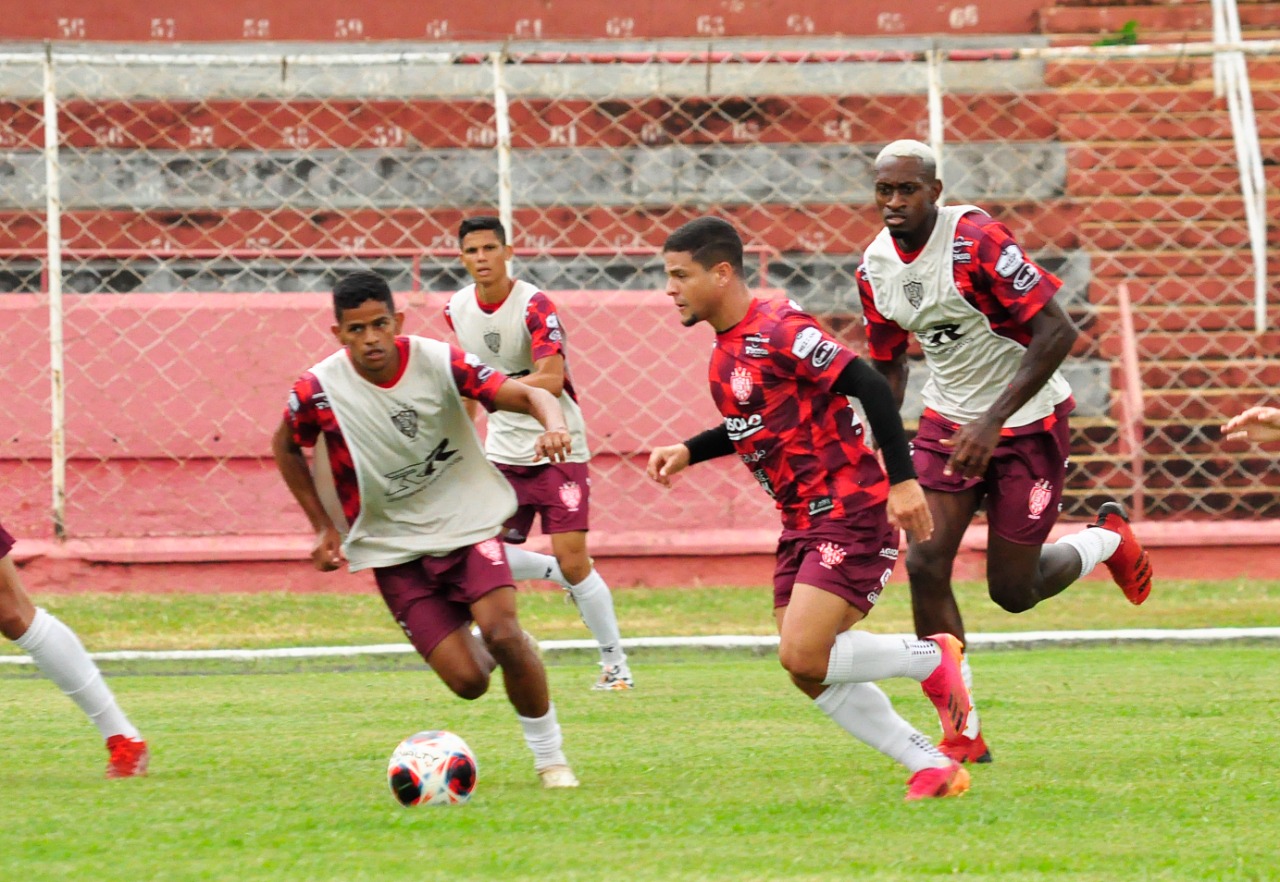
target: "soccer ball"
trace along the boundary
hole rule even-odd
[[[478,780],[478,767],[473,753],[462,738],[448,731],[430,730],[416,733],[403,740],[392,753],[388,767],[388,781],[393,795],[403,806],[434,805],[460,805],[469,801]]]

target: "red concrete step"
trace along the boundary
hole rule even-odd
[[[1141,445],[1144,455],[1155,457],[1177,456],[1194,458],[1203,455],[1215,455],[1230,451],[1244,452],[1248,446],[1223,440],[1220,428],[1225,419],[1221,416],[1215,416],[1209,420],[1197,421],[1186,419],[1159,419],[1148,417],[1144,418]],[[1072,418],[1071,423],[1072,433],[1071,456],[1099,456],[1128,457],[1118,422],[1102,418]]]
[[[463,218],[494,206],[463,206],[447,209],[380,209],[300,211],[219,210],[148,212],[69,210],[62,215],[65,247],[72,250],[128,249],[149,253],[197,249],[247,249],[256,253],[276,249],[456,249],[456,228]],[[669,232],[704,213],[702,207],[613,207],[587,208],[517,208],[514,213],[516,247],[600,249],[658,249]],[[728,206],[716,210],[748,232],[751,244],[788,252],[859,254],[883,226],[873,205],[827,204]],[[1020,243],[1029,250],[1074,247],[1078,218],[1072,204],[1052,203],[992,203],[983,207],[1008,224]],[[41,255],[46,247],[42,217],[36,213],[0,211],[0,228],[6,239],[0,248],[26,249]]]
[[[1118,302],[1118,290],[1121,283],[1128,285],[1131,303],[1143,306],[1162,306],[1169,309],[1209,305],[1251,305],[1255,298],[1252,272],[1247,272],[1228,278],[1204,276],[1165,278],[1128,278],[1118,277],[1094,278],[1089,290],[1090,303],[1115,306]]]
[[[1220,166],[1209,167],[1180,166],[1166,169],[1145,168],[1129,169],[1068,169],[1066,188],[1069,195],[1078,197],[1101,196],[1177,196],[1189,194],[1212,195],[1240,188],[1240,176],[1236,167]],[[1269,188],[1280,187],[1280,167],[1264,166],[1264,177]]]
[[[1069,141],[1148,141],[1163,144],[1171,141],[1206,140],[1231,142],[1233,136],[1230,118],[1225,109],[1210,109],[1205,111],[1175,114],[1153,113],[1066,113],[1059,121],[1061,139]],[[1262,110],[1255,113],[1259,137],[1263,139],[1280,139],[1280,110]]]
[[[1139,366],[1142,385],[1147,389],[1178,387],[1190,389],[1280,389],[1280,361],[1270,359],[1232,360],[1181,359],[1149,363]],[[1112,372],[1112,388],[1119,388],[1123,381],[1121,370],[1117,365]]]
[[[1167,54],[1149,54],[1139,59],[1107,58],[1049,60],[1045,64],[1044,81],[1047,87],[1082,91],[1103,88],[1152,88],[1161,90],[1181,86],[1194,86],[1198,89],[1212,88],[1212,59],[1208,56],[1181,57],[1172,47]],[[1280,60],[1267,56],[1254,56],[1249,63],[1250,80],[1254,85],[1271,83],[1280,78]]]
[[[1040,10],[1038,18],[1040,32],[1047,34],[1112,34],[1119,31],[1130,21],[1136,21],[1139,39],[1145,43],[1147,34],[1163,32],[1187,33],[1192,32],[1210,33],[1213,27],[1212,6],[1207,2],[1150,5],[1113,3],[1105,5],[1071,6],[1056,4]],[[1242,31],[1280,27],[1280,4],[1266,3],[1238,4]]]
[[[1140,306],[1133,309],[1132,319],[1135,331],[1140,337],[1147,334],[1163,332],[1184,332],[1189,338],[1194,336],[1253,329],[1254,317],[1252,306],[1189,306],[1176,304],[1168,306]],[[1119,327],[1118,309],[1111,307],[1098,307],[1091,314],[1096,324],[1090,329],[1098,336],[1103,336],[1109,330]],[[1280,330],[1280,305],[1273,305],[1267,309],[1268,325]]]
[[[497,141],[492,103],[488,100],[400,100],[302,99],[294,101],[232,100],[184,101],[171,100],[69,101],[59,109],[63,144],[76,149],[238,150],[488,148]],[[658,146],[664,144],[761,143],[884,143],[902,135],[902,119],[928,116],[924,95],[883,94],[872,96],[799,95],[671,99],[547,100],[512,100],[510,106],[513,148]],[[990,94],[946,98],[950,138],[957,140],[1044,140],[1056,137],[1053,95]],[[0,129],[7,149],[39,149],[43,142],[39,102],[0,102]]]
[[[1176,169],[1182,167],[1210,168],[1219,167],[1236,168],[1236,155],[1233,138],[1215,140],[1201,139],[1151,142],[1146,140],[1076,142],[1068,145],[1068,166],[1082,171],[1102,169]],[[1263,159],[1280,159],[1280,138],[1260,140],[1260,146]]]
[[[1230,192],[1202,197],[1150,196],[1114,196],[1106,193],[1093,196],[1076,195],[1071,198],[1071,202],[1081,219],[1095,222],[1196,221],[1240,221],[1245,215],[1243,202],[1236,187],[1234,194]]]
[[[1197,224],[1186,222],[1162,222],[1150,223],[1132,222],[1120,224],[1087,222],[1081,223],[1078,230],[1081,246],[1091,250],[1112,251],[1131,249],[1146,251],[1167,248],[1203,249],[1248,247],[1250,240],[1248,230],[1241,217],[1241,220],[1208,222]],[[1280,229],[1268,231],[1268,243],[1280,246]]]
[[[1246,387],[1239,389],[1148,389],[1143,391],[1143,412],[1145,418],[1162,420],[1215,421],[1221,422],[1267,398],[1268,390],[1255,387]]]
[[[1204,249],[1200,250],[1171,251],[1163,250],[1117,252],[1096,254],[1092,269],[1095,278],[1129,279],[1142,276],[1191,278],[1213,276],[1225,279],[1252,278],[1252,258],[1247,252],[1236,249]],[[1267,263],[1268,272],[1274,279],[1280,271],[1280,255],[1269,255]]]
[[[1248,359],[1270,356],[1280,350],[1280,330],[1273,329],[1257,335],[1249,331],[1228,331],[1192,334],[1166,331],[1141,333],[1137,339],[1139,361],[1156,361],[1170,359],[1203,358],[1207,359],[1240,358]],[[1096,356],[1118,360],[1121,354],[1122,342],[1118,327],[1111,332],[1097,337]]]

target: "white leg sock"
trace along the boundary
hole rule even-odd
[[[521,581],[537,579],[557,582],[567,589],[568,585],[554,556],[529,551],[508,544],[505,549],[508,561],[514,578]]]
[[[626,656],[621,647],[620,634],[610,589],[594,568],[581,583],[569,586],[569,590],[578,608],[580,615],[599,645],[602,662],[608,666],[625,662]]]
[[[923,769],[949,766],[950,762],[929,740],[897,714],[884,692],[873,683],[843,683],[831,686],[815,700],[815,704],[836,723],[856,738],[907,767],[913,773]]]
[[[922,682],[936,669],[942,657],[940,647],[933,641],[874,634],[853,630],[838,634],[829,658],[827,676],[823,684],[876,681],[896,677],[907,677]]]
[[[539,718],[529,718],[517,715],[526,742],[534,755],[536,772],[552,766],[568,764],[562,750],[562,735],[553,702],[545,715]]]
[[[42,608],[37,608],[31,625],[25,633],[14,642],[31,656],[38,668],[81,708],[103,735],[104,739],[117,734],[136,739],[140,734],[120,708],[96,665],[87,653],[79,639],[66,625]]]
[[[967,654],[962,658],[961,669],[963,679],[971,694],[971,709],[964,728],[962,734],[970,738],[976,737],[980,731],[980,726],[978,710],[976,704],[976,700],[972,698],[973,694],[972,683],[972,675]]]
[[[1063,537],[1053,544],[1069,546],[1074,549],[1081,559],[1081,576],[1089,574],[1100,562],[1109,558],[1118,549],[1121,537],[1118,533],[1099,528],[1087,528]]]

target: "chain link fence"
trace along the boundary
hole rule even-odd
[[[466,215],[501,212],[513,227],[517,275],[563,295],[596,456],[594,529],[615,532],[772,526],[768,503],[720,462],[670,495],[643,483],[648,448],[715,423],[705,387],[705,334],[681,330],[661,307],[661,241],[686,219],[713,212],[734,220],[750,243],[750,283],[785,291],[860,349],[863,340],[853,272],[880,223],[871,203],[872,158],[888,140],[915,136],[939,148],[947,203],[975,202],[1003,221],[1042,264],[1065,280],[1064,301],[1084,335],[1067,368],[1079,402],[1065,515],[1082,519],[1114,495],[1151,518],[1280,517],[1280,463],[1254,449],[1221,444],[1216,425],[1247,404],[1277,402],[1280,308],[1269,288],[1264,207],[1280,140],[1280,100],[1273,89],[1254,88],[1250,114],[1237,93],[1215,94],[1213,58],[1206,46],[914,52],[793,50],[604,53],[582,48],[378,53],[348,49],[273,56],[245,50],[172,54],[64,51],[0,54],[0,297],[8,427],[0,458],[6,526],[24,535],[72,537],[282,533],[303,529],[266,450],[289,382],[332,347],[325,293],[344,271],[372,267],[407,297],[410,330],[440,332],[437,295],[467,283],[456,257],[455,228]],[[1239,58],[1256,85],[1280,79],[1280,45],[1251,44]],[[1247,179],[1249,143],[1262,161],[1251,193]],[[906,416],[918,414],[914,381]]]

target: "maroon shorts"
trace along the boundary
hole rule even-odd
[[[921,485],[929,491],[954,492],[977,488],[980,501],[985,501],[989,531],[1007,541],[1024,545],[1040,545],[1046,541],[1059,513],[1070,446],[1068,417],[1074,403],[1069,399],[1056,410],[1051,426],[1001,438],[983,477],[968,479],[957,475],[945,476],[943,471],[952,451],[939,443],[954,433],[952,427],[926,415],[921,417],[918,432],[912,443],[914,465]]]
[[[889,524],[884,506],[877,506],[850,517],[825,520],[806,530],[784,530],[778,542],[774,581],[774,608],[788,606],[795,583],[811,585],[840,597],[863,612],[869,613],[894,569],[898,557],[899,531]]]
[[[375,580],[387,607],[410,641],[425,660],[443,639],[472,620],[470,605],[495,589],[514,584],[502,542],[495,538],[459,549],[441,557],[427,556],[402,564],[374,569]]]
[[[505,524],[507,531],[506,541],[521,542],[529,535],[535,515],[541,515],[541,530],[545,535],[588,530],[590,483],[588,463],[548,463],[532,466],[517,466],[495,462],[496,467],[504,474],[515,491],[518,503],[517,511]]]
[[[15,542],[14,537],[5,530],[2,524],[0,524],[0,560],[8,555]]]

